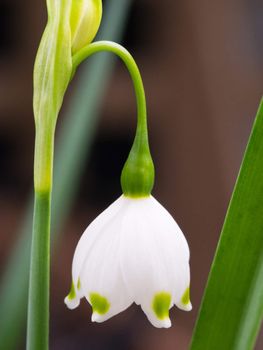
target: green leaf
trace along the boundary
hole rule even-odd
[[[259,330],[263,315],[263,101],[262,99],[248,144],[237,181],[228,210],[220,239],[208,281],[192,341],[191,350],[246,350],[253,349],[257,334]]]
[[[75,87],[77,91],[72,100],[67,114],[64,118],[61,127],[56,153],[56,160],[54,168],[54,182],[52,206],[52,238],[59,238],[59,229],[72,206],[75,194],[78,189],[79,180],[82,174],[84,164],[87,158],[97,124],[99,108],[114,66],[114,58],[107,54],[102,54],[94,60],[91,58],[88,63],[83,63],[82,72]],[[0,284],[0,308],[1,312],[0,323],[0,332],[1,346],[5,349],[11,350],[16,349],[22,331],[25,326],[26,316],[30,250],[32,226],[33,199],[31,199],[24,220],[21,224],[21,229],[18,235],[18,240],[12,252]],[[119,41],[123,33],[132,0],[111,0],[104,12],[104,17],[99,36],[104,39]]]

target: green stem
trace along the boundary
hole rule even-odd
[[[51,205],[51,184],[52,180],[53,150],[54,139],[52,131],[44,134],[41,128],[37,128],[36,133],[35,156],[35,195],[34,210],[33,231],[31,251],[31,259],[29,283],[28,313],[27,334],[27,350],[48,350],[49,323],[49,295],[50,273],[50,227]]]
[[[125,48],[118,44],[110,41],[98,41],[87,46],[82,49],[73,56],[72,67],[73,65],[73,72],[75,72],[80,63],[92,55],[96,53],[104,51],[108,51],[113,53],[120,57],[125,64],[129,72],[132,79],[135,91],[137,106],[138,120],[137,131],[141,134],[145,136],[148,142],[147,124],[146,109],[146,102],[144,88],[140,72],[137,65],[135,61],[129,52]]]
[[[135,61],[129,52],[122,46],[116,43],[108,41],[99,41],[86,46],[73,56],[73,60],[72,64],[74,73],[81,62],[93,54],[104,51],[108,51],[113,53],[120,57],[125,64],[129,72],[132,79],[135,91],[137,106],[137,126],[135,138],[128,158],[124,166],[121,177],[121,184],[124,195],[130,197],[142,197],[149,196],[153,187],[154,181],[154,167],[151,156],[149,146],[147,124],[146,102],[143,84],[140,72]]]

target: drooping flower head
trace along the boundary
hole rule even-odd
[[[135,199],[122,195],[89,225],[82,236],[77,246],[74,256],[72,270],[73,279],[71,292],[65,300],[68,307],[72,309],[78,306],[81,298],[85,297],[93,308],[92,320],[98,322],[104,321],[129,307],[134,302],[142,307],[150,322],[157,327],[170,327],[169,310],[174,304],[184,310],[191,310],[191,304],[189,298],[189,285],[190,281],[189,264],[189,249],[184,236],[175,221],[159,202],[151,196]]]
[[[102,322],[128,308],[133,302],[140,305],[151,323],[156,327],[170,328],[169,309],[174,305],[188,312],[192,308],[189,297],[190,276],[189,265],[189,249],[185,237],[176,222],[163,206],[150,194],[152,187],[154,175],[153,165],[147,141],[141,153],[141,144],[137,145],[138,139],[135,138],[134,144],[123,170],[121,181],[124,194],[111,205],[90,224],[81,237],[78,244],[74,255],[72,269],[72,285],[70,293],[65,299],[66,305],[71,309],[76,308],[84,296],[93,308],[92,321]]]
[[[170,327],[169,309],[175,304],[181,309],[189,311],[191,307],[189,296],[190,275],[189,266],[189,248],[183,233],[173,218],[151,194],[154,182],[154,167],[149,148],[148,139],[145,96],[141,77],[137,66],[130,54],[125,49],[114,43],[102,42],[93,45],[93,49],[108,48],[119,55],[124,61],[133,79],[136,94],[138,114],[136,134],[130,153],[121,174],[121,183],[123,194],[88,226],[79,241],[74,255],[72,267],[72,285],[70,293],[65,299],[66,305],[71,309],[76,308],[83,297],[93,306],[92,321],[102,322],[126,309],[134,302],[140,306],[152,324],[157,327]]]

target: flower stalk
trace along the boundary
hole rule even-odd
[[[50,272],[50,230],[51,200],[53,169],[54,137],[57,118],[63,101],[64,95],[72,74],[72,54],[73,48],[71,27],[74,22],[74,38],[75,51],[91,41],[95,35],[101,21],[101,0],[71,0],[52,1],[47,0],[48,22],[41,40],[34,67],[34,91],[33,102],[36,134],[35,138],[34,183],[35,197],[30,269],[29,288],[27,333],[27,350],[48,350],[49,320],[49,294]],[[89,17],[85,17],[84,29],[89,24],[89,33],[88,37],[78,32],[83,29],[83,16],[87,10]],[[75,8],[81,3],[85,4],[82,12],[76,12]]]
[[[189,260],[190,256],[188,244],[180,228],[171,216],[151,195],[154,182],[154,167],[150,152],[148,140],[146,105],[144,89],[140,73],[134,60],[127,50],[118,44],[106,41],[100,41],[83,48],[73,56],[73,73],[82,61],[91,55],[103,51],[109,51],[114,53],[123,60],[131,76],[134,86],[137,104],[137,125],[135,137],[130,153],[122,171],[121,180],[123,195],[96,218],[87,228],[79,240],[73,259],[72,268],[72,282],[71,289],[64,301],[69,309],[75,309],[79,304],[81,299],[85,297],[92,307],[93,312],[91,318],[93,322],[103,322],[128,308],[133,302],[140,305],[152,325],[159,328],[167,328],[171,326],[171,321],[169,317],[169,310],[175,305],[188,312],[192,308],[189,295],[190,277]]]
[[[124,166],[121,177],[121,183],[124,196],[135,197],[135,198],[149,196],[152,190],[154,183],[154,166],[150,152],[148,139],[147,120],[146,102],[144,88],[140,72],[135,61],[129,52],[119,44],[108,41],[99,41],[86,46],[73,56],[73,73],[81,62],[93,54],[104,51],[112,52],[118,56],[125,64],[131,76],[134,87],[136,97],[137,109],[137,125],[135,138],[128,158]]]
[[[35,194],[33,231],[33,235],[31,251],[30,285],[29,292],[28,317],[27,340],[27,349],[48,349],[49,319],[49,292],[50,270],[50,220],[51,192],[47,191],[42,193],[37,191]]]

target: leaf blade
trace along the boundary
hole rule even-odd
[[[253,348],[263,315],[263,100],[261,100],[257,115],[247,147],[233,194],[231,199],[215,257],[213,262],[192,340],[191,350],[221,349],[230,350],[247,350]]]

